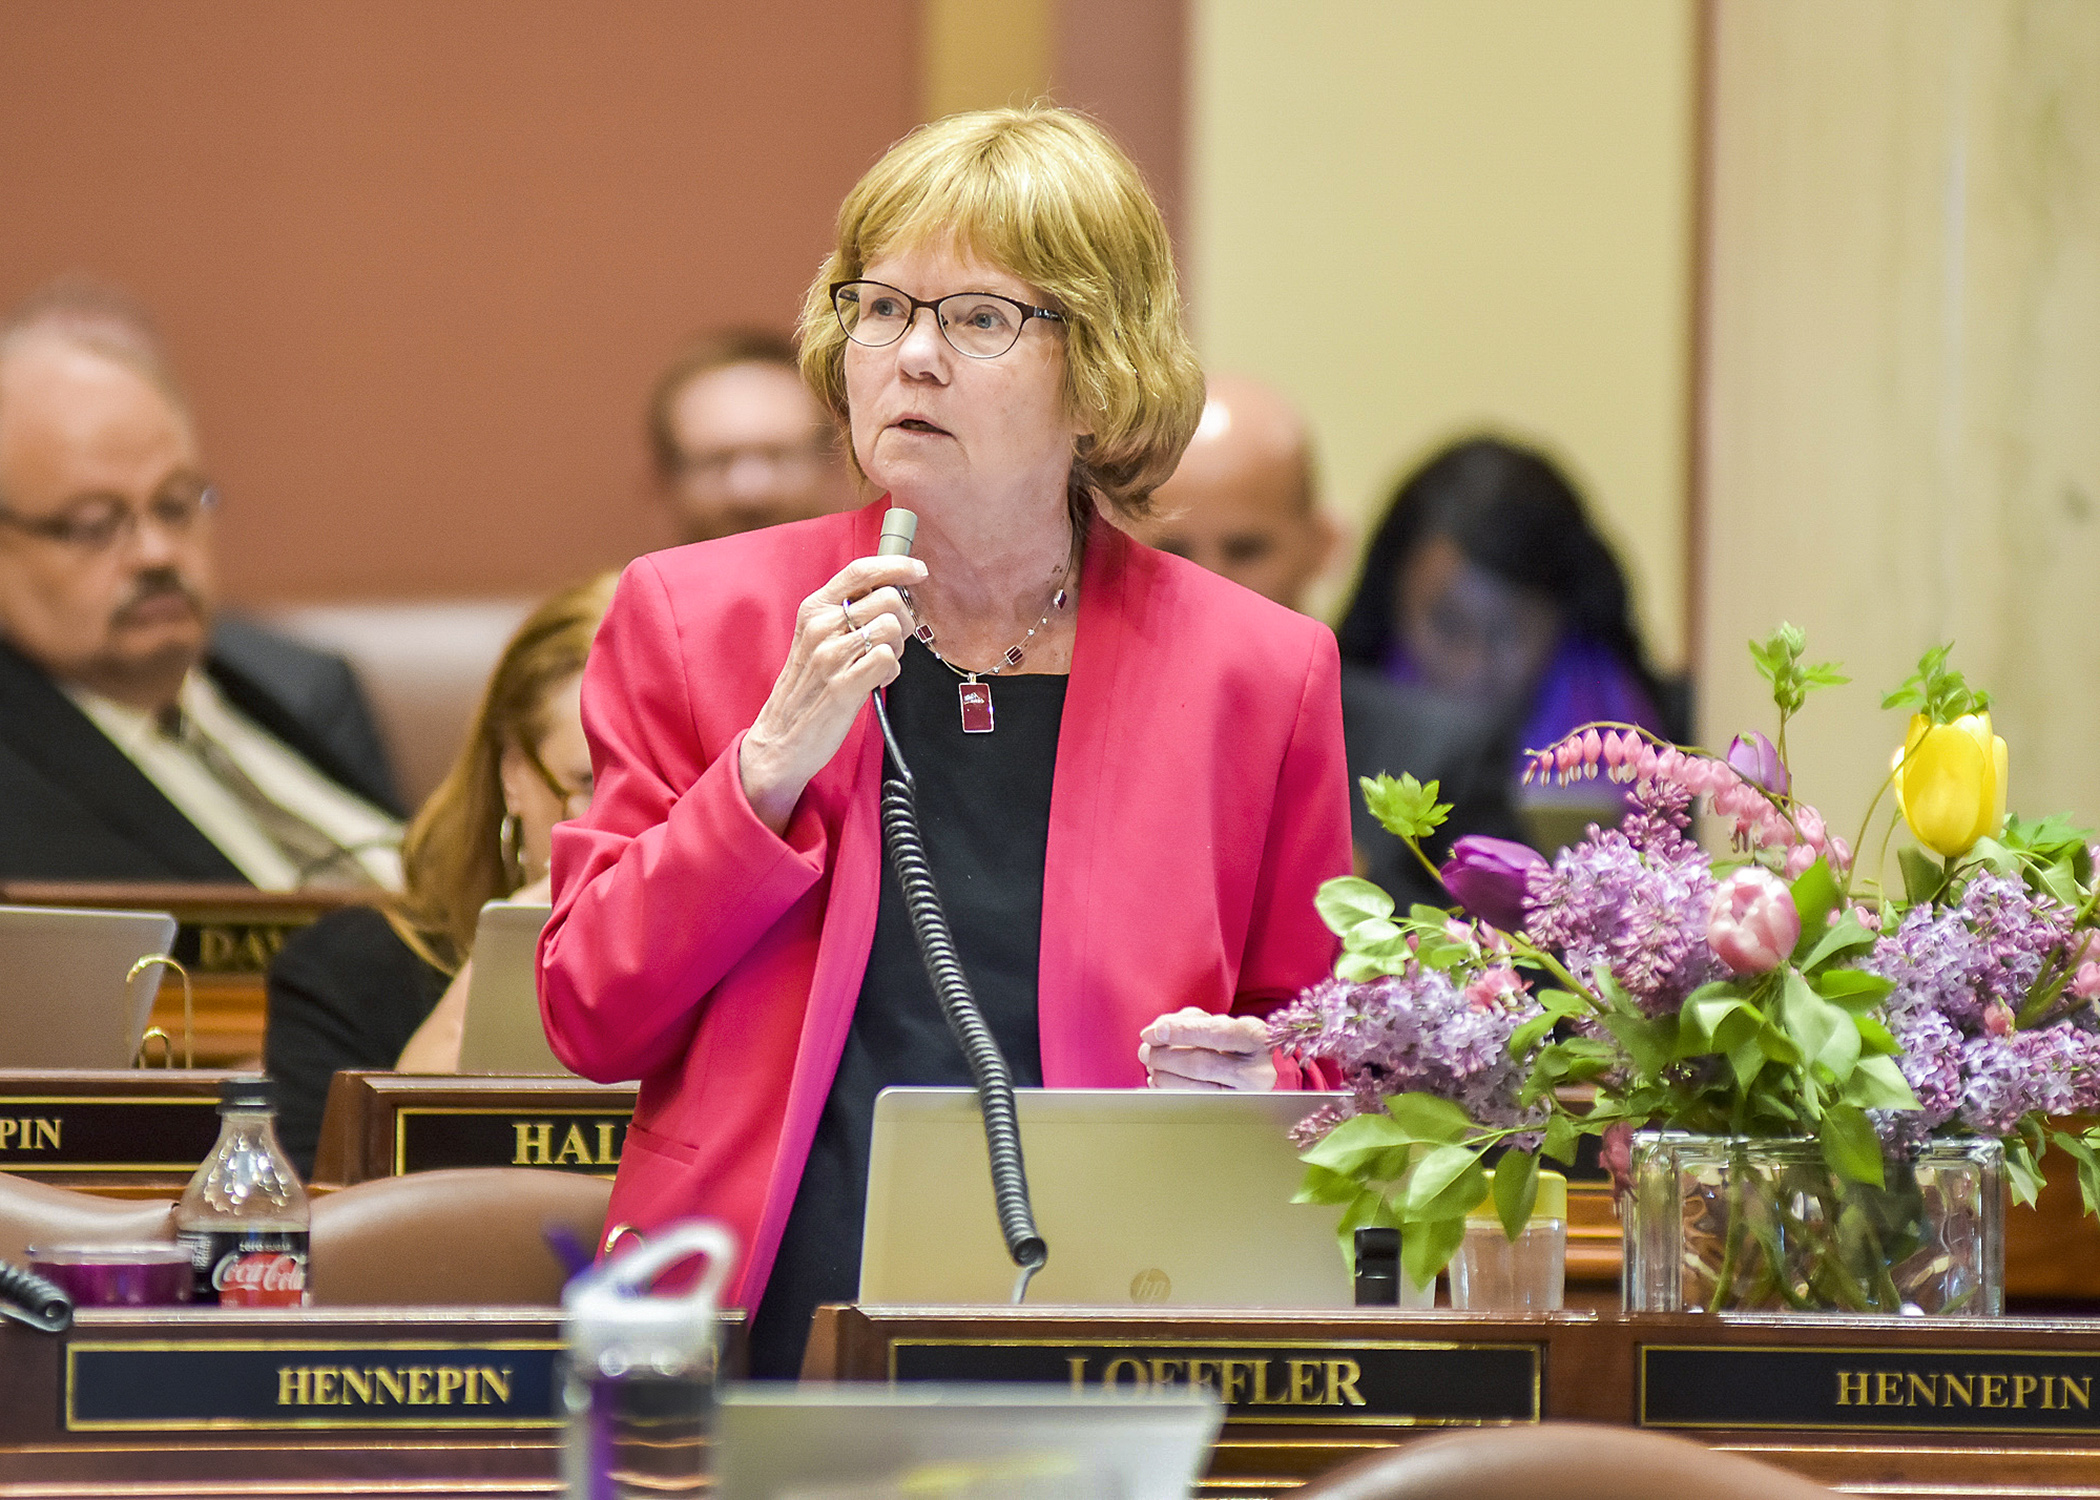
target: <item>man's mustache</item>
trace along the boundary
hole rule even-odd
[[[127,618],[135,609],[171,596],[182,598],[201,621],[205,616],[206,610],[202,594],[174,569],[157,569],[140,575],[122,604],[113,612],[113,622],[120,625],[128,622]]]

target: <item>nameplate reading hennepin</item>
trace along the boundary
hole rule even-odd
[[[550,1427],[554,1424],[554,1367],[561,1345],[550,1340],[438,1341],[325,1341],[307,1340],[103,1342],[75,1341],[67,1349],[63,1416],[68,1431],[197,1431],[220,1430]]]
[[[1543,1348],[1533,1343],[1451,1343],[1420,1341],[1268,1341],[1140,1340],[1103,1344],[1044,1341],[896,1338],[889,1349],[892,1381],[1021,1381],[1062,1384],[1076,1393],[1168,1391],[1196,1387],[1210,1390],[1226,1404],[1228,1422],[1408,1425],[1475,1425],[1540,1421]]]
[[[189,1097],[93,1097],[42,1095],[0,1098],[0,1172],[55,1172],[192,1171],[215,1146],[219,1129],[216,1097],[201,1094]]]
[[[412,1107],[402,1107],[395,1113],[395,1170],[397,1174],[452,1168],[513,1166],[547,1168],[610,1176],[617,1169],[630,1118],[630,1111],[520,1110],[515,1107]]]
[[[2100,1434],[2100,1413],[2094,1406],[2100,1351],[2052,1351],[2039,1349],[1743,1346],[1644,1346],[1640,1351],[1639,1421],[1650,1427],[1934,1431],[1952,1433],[2052,1432]]]

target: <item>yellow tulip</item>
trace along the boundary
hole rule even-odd
[[[1893,786],[1898,805],[1916,841],[1947,859],[1966,853],[1979,838],[1996,835],[2004,823],[2009,752],[2004,739],[1994,734],[1988,713],[1966,715],[1949,724],[1934,726],[1922,714],[1912,716],[1904,747],[1895,752]]]

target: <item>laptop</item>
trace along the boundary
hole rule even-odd
[[[493,900],[483,906],[477,921],[459,1062],[459,1072],[519,1075],[569,1075],[569,1071],[556,1059],[546,1039],[537,999],[536,958],[538,939],[550,915],[550,904]]]
[[[1038,1224],[1050,1256],[1026,1292],[1028,1304],[1345,1308],[1354,1305],[1353,1282],[1336,1242],[1337,1207],[1290,1203],[1305,1171],[1286,1135],[1296,1122],[1338,1094],[1131,1090],[1016,1090],[1022,1145]],[[885,1089],[875,1103],[859,1300],[879,1304],[1006,1304],[1017,1277],[998,1227],[977,1100],[969,1089]]]
[[[833,1386],[760,1383],[727,1388],[717,1409],[714,1441],[715,1495],[723,1500],[1183,1500],[1191,1492],[1221,1425],[1222,1407],[1207,1394],[1179,1392],[1170,1397],[1083,1395],[1043,1385],[842,1384]]]
[[[170,953],[177,931],[176,919],[167,913],[38,907],[0,906],[0,1068],[122,1069],[132,1066],[165,970],[156,964],[132,979],[126,979],[140,958]]]

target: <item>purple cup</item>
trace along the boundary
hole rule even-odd
[[[190,1300],[193,1268],[187,1248],[171,1241],[157,1243],[31,1247],[24,1254],[30,1269],[66,1291],[77,1307],[128,1307],[176,1305]]]

